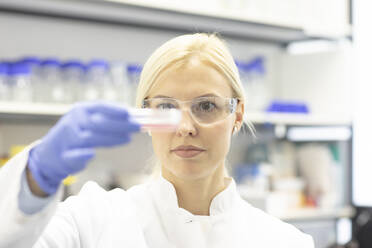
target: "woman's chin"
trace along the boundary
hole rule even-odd
[[[182,163],[184,164],[179,164],[177,168],[176,167],[175,172],[174,174],[178,175],[176,176],[185,180],[195,180],[206,177],[209,174],[207,170],[204,169],[206,168],[200,168],[200,163],[199,165],[195,164],[190,164]]]

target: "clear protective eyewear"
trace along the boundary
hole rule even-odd
[[[216,96],[203,96],[190,100],[186,101],[182,101],[177,99],[166,97],[160,97],[150,98],[143,100],[142,108],[147,108],[159,110],[169,110],[174,109],[183,110],[187,105],[187,109],[194,121],[198,123],[203,125],[212,124],[223,120],[236,111],[237,106],[239,99],[237,98],[228,98]]]

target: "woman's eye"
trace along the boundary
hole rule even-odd
[[[212,102],[208,101],[204,101],[204,102],[199,103],[199,107],[202,111],[206,111],[210,112],[216,109],[216,105]]]
[[[156,108],[159,109],[170,109],[175,108],[174,104],[170,103],[163,103],[156,105]]]

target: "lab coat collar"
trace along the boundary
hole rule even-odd
[[[173,212],[176,211],[184,215],[193,216],[190,212],[178,206],[178,201],[175,188],[174,188],[173,184],[168,181],[164,177],[160,176],[160,178],[156,179],[153,183],[150,188],[155,201],[159,208],[164,210]],[[213,216],[224,214],[232,210],[237,199],[239,197],[236,188],[236,184],[232,178],[224,178],[230,182],[226,189],[216,195],[213,199],[210,206],[210,215]]]

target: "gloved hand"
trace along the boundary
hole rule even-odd
[[[56,192],[62,180],[71,174],[77,173],[85,168],[87,164],[95,155],[94,147],[108,147],[125,144],[129,142],[132,133],[140,130],[140,125],[129,120],[129,115],[126,109],[113,104],[103,103],[80,103],[59,120],[57,124],[51,129],[38,145],[31,149],[28,162],[28,167],[33,177],[43,191],[50,195]]]

